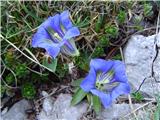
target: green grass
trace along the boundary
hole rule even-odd
[[[154,119],[155,120],[159,120],[160,118],[160,95],[157,95],[156,102],[157,100],[157,105],[153,115]]]

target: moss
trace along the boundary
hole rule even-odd
[[[103,55],[104,54],[104,50],[101,46],[97,46],[94,51],[92,55],[93,58],[95,58]]]
[[[140,102],[144,99],[144,98],[140,92],[134,92],[136,93],[132,93],[132,97],[133,97],[135,101]]]
[[[6,77],[5,79],[7,84],[9,85],[13,84],[15,79],[12,73],[9,73]]]
[[[117,16],[117,19],[119,24],[123,24],[125,22],[126,18],[126,12],[121,10],[120,11]]]
[[[118,36],[118,28],[114,25],[107,24],[105,27],[105,33],[106,33],[108,37],[115,38]]]
[[[27,75],[29,72],[27,68],[27,65],[25,64],[18,64],[15,71],[16,72],[16,76],[19,78],[21,78]]]
[[[22,96],[25,98],[29,99],[33,99],[35,97],[36,91],[34,85],[31,83],[25,83],[22,87]]]

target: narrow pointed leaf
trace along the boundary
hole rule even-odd
[[[78,85],[79,87],[81,83],[83,79],[83,78],[82,78],[75,80],[71,82],[71,85],[77,87]]]
[[[89,104],[92,104],[92,95],[91,94],[87,94],[87,100]]]
[[[52,72],[55,72],[56,71],[57,63],[57,59],[51,59],[51,61],[48,60],[48,58],[44,58],[43,61],[43,65],[52,70]]]
[[[84,92],[80,87],[78,91],[77,89],[77,91],[74,95],[71,102],[71,105],[75,105],[82,101],[83,99],[87,94],[88,93]]]
[[[92,97],[93,103],[93,107],[97,115],[101,110],[101,104],[100,100],[98,96],[93,95]]]

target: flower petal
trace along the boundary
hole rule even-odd
[[[59,53],[60,52],[60,48],[58,47],[49,47],[47,48],[46,49],[47,53],[53,58],[55,59]]]
[[[63,35],[63,33],[60,27],[60,15],[58,14],[54,15],[56,16],[49,17],[46,21],[42,23],[40,27],[44,27],[46,30],[50,27],[62,37]]]
[[[79,52],[75,44],[75,43],[74,39],[69,39],[71,40],[67,40],[63,46],[61,48],[61,52],[67,55],[72,56],[79,56]]]
[[[62,24],[65,28],[67,30],[71,28],[73,26],[71,21],[69,17],[69,11],[67,10],[63,12],[60,14],[60,19]]]
[[[81,83],[80,86],[85,92],[89,92],[91,89],[95,88],[96,77],[96,73],[95,73],[94,69],[91,68],[88,75],[87,76]]]
[[[128,81],[127,78],[125,70],[125,66],[123,62],[118,60],[115,60],[114,63],[113,67],[114,73],[114,75],[115,81],[122,82],[127,82]]]
[[[111,96],[110,94],[107,94],[96,89],[93,89],[91,90],[92,94],[93,94],[99,97],[104,107],[107,108],[111,105],[112,101]]]
[[[73,39],[72,40],[68,40],[65,42],[65,44],[70,51],[74,51],[75,43]],[[70,41],[72,41],[73,45],[71,43]],[[74,46],[73,45],[74,45]]]
[[[44,39],[44,40],[38,43],[36,47],[44,48],[47,52],[52,58],[56,58],[56,57],[60,51],[60,49],[59,44],[56,44],[51,41],[51,40]]]
[[[112,100],[114,100],[120,95],[125,94],[129,94],[130,92],[130,85],[127,83],[120,83],[118,86],[113,89],[111,94],[112,98]]]
[[[90,63],[90,67],[93,67],[94,68],[96,72],[101,71],[102,72],[106,72],[111,69],[114,62],[110,60],[107,61],[102,59],[92,59]]]
[[[73,27],[71,28],[66,32],[64,37],[63,38],[64,42],[65,41],[69,39],[77,36],[80,35],[80,32],[78,28],[77,27]]]
[[[38,29],[38,30],[34,35],[32,39],[32,46],[34,47],[38,47],[38,44],[42,42],[42,41],[46,39],[50,39],[51,41],[51,38],[47,31],[42,27]]]

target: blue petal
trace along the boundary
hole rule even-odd
[[[91,90],[92,94],[93,94],[99,97],[104,107],[107,108],[111,105],[112,101],[111,96],[110,94],[106,94],[106,93],[99,91],[95,89],[93,89]]]
[[[73,27],[71,28],[66,32],[64,37],[63,38],[64,42],[65,41],[69,39],[77,36],[80,35],[80,32],[78,28],[77,27]]]
[[[60,48],[58,47],[47,47],[46,50],[49,55],[53,58],[55,59],[58,55],[60,51]]]
[[[127,82],[128,81],[127,78],[125,68],[125,66],[123,62],[118,60],[115,60],[114,62],[113,69],[115,74],[114,75],[115,81],[122,82]]]
[[[73,26],[71,21],[69,17],[69,11],[67,10],[63,12],[60,14],[60,19],[62,24],[67,31],[69,29]]]
[[[60,27],[60,15],[58,14],[54,15],[56,16],[50,17],[43,23],[42,23],[40,27],[44,27],[46,30],[50,27],[62,37],[63,35],[63,33]]]
[[[38,29],[38,30],[34,35],[32,39],[32,46],[34,47],[38,47],[38,44],[42,42],[44,41],[42,40],[49,39],[51,40],[51,38],[47,31],[42,27]]]
[[[74,39],[70,39],[65,42],[65,43],[61,48],[61,52],[67,55],[72,56],[79,56],[79,52],[75,44],[75,43]]]
[[[114,62],[110,60],[107,61],[102,59],[92,59],[90,63],[90,66],[94,68],[96,71],[96,72],[101,71],[102,72],[106,72],[111,69]]]
[[[88,75],[87,76],[81,83],[80,86],[85,92],[89,92],[91,89],[95,88],[96,77],[96,73],[95,73],[94,69],[91,68]]]
[[[69,40],[65,42],[65,44],[67,47],[67,49],[68,47],[70,51],[74,51],[74,48],[70,42],[70,40]],[[74,42],[72,38],[73,44]]]
[[[111,94],[112,98],[112,100],[114,100],[120,95],[125,94],[129,94],[130,92],[130,85],[127,83],[120,83],[118,86],[113,89]]]
[[[52,58],[56,58],[56,57],[59,53],[60,52],[60,48],[59,44],[56,44],[54,43],[50,40],[44,39],[44,40],[38,43],[36,47],[44,48],[47,52]]]

